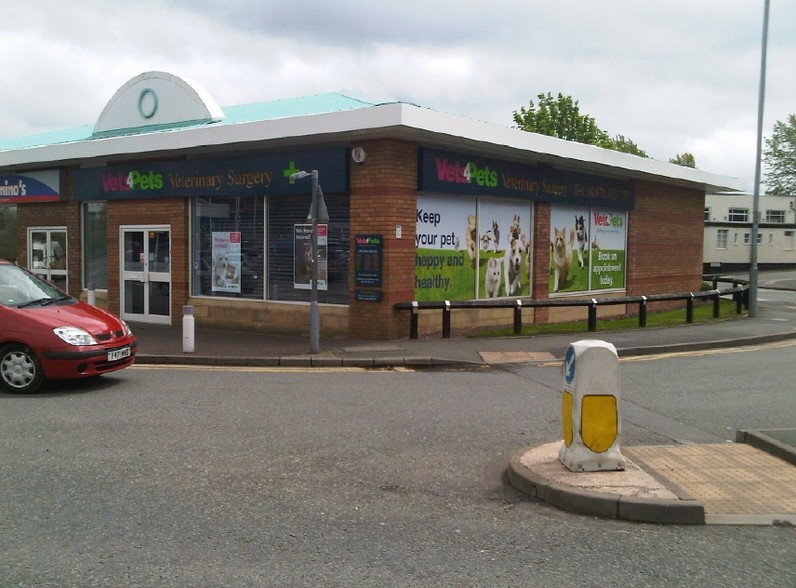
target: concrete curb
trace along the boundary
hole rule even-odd
[[[654,346],[632,347],[617,347],[617,354],[621,357],[628,357],[692,351],[699,351],[711,349],[720,349],[764,344],[796,339],[796,331],[788,333],[780,333],[768,335],[753,336],[731,339],[723,339],[699,342],[666,344]]]
[[[524,465],[521,460],[528,450],[527,448],[517,452],[512,456],[505,474],[506,481],[524,495],[568,511],[599,516],[640,522],[674,524],[705,524],[705,514],[703,505],[695,500],[647,498],[592,491],[556,482]]]
[[[392,368],[396,367],[419,368],[440,367],[476,369],[486,367],[485,363],[462,360],[445,359],[427,356],[411,357],[359,357],[343,358],[326,355],[259,357],[212,356],[187,354],[181,355],[166,355],[136,354],[135,363],[141,365],[181,365],[204,366],[255,367],[295,367],[299,368],[320,367]]]
[[[792,465],[796,465],[796,449],[791,446],[776,439],[767,433],[769,432],[784,431],[790,431],[793,429],[773,429],[771,430],[740,430],[736,432],[736,442],[741,443],[745,443],[776,457]]]

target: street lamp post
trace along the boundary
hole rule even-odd
[[[318,297],[319,266],[318,261],[318,222],[328,222],[329,218],[322,191],[319,182],[318,170],[312,170],[310,174],[303,170],[290,175],[291,180],[303,179],[310,176],[312,183],[312,201],[307,220],[311,222],[311,277],[310,306],[310,353],[314,354],[320,352],[320,315]]]
[[[763,118],[765,94],[766,62],[769,13],[769,0],[765,0],[764,7],[759,93],[758,108],[757,142],[753,202],[750,260],[749,300],[748,313],[751,317],[757,316],[758,306],[758,246],[757,242],[759,230],[759,209],[761,174],[762,145],[763,133]]]

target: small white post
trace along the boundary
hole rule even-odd
[[[193,353],[195,349],[195,332],[194,307],[190,305],[185,305],[183,308],[183,353]]]
[[[94,282],[89,282],[87,292],[87,303],[90,305],[95,306],[96,302],[96,295]]]

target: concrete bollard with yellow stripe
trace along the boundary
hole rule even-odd
[[[621,385],[618,356],[613,344],[598,340],[581,340],[571,344],[566,351],[563,368],[565,383],[562,404],[562,418],[564,442],[559,453],[559,460],[571,471],[583,472],[625,470],[625,461],[619,449],[620,431],[620,422],[618,409]]]

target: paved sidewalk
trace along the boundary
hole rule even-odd
[[[796,338],[796,306],[781,304],[760,304],[757,316],[723,320],[712,323],[611,332],[582,333],[528,337],[430,339],[385,341],[321,339],[319,353],[310,355],[308,338],[197,327],[194,332],[194,352],[184,352],[183,329],[160,325],[132,324],[139,343],[136,364],[183,364],[224,366],[343,367],[483,368],[514,363],[560,361],[569,344],[580,339],[600,339],[614,344],[620,357],[750,345]],[[792,490],[796,481],[796,452],[790,444],[774,447],[766,434],[738,432],[741,443],[697,447],[728,466],[720,471],[691,468],[708,477],[709,491],[732,497],[734,492],[742,495],[719,507],[711,502],[706,486],[695,486],[696,492],[685,490],[691,480],[678,477],[670,464],[690,458],[691,446],[621,448],[629,464],[624,472],[572,473],[556,459],[561,442],[519,450],[513,457],[506,473],[508,482],[527,495],[571,511],[645,522],[692,524],[716,523],[733,524],[796,524],[796,495]],[[759,473],[758,485],[767,484],[755,494],[772,497],[755,512],[736,505],[749,498],[749,487],[726,471],[740,472],[745,466]],[[753,452],[737,453],[738,445]],[[779,433],[777,437],[787,439],[791,433]],[[707,463],[703,455],[695,463]]]
[[[796,316],[762,308],[755,318],[731,318],[710,323],[610,332],[584,332],[564,335],[525,336],[492,338],[427,338],[414,340],[406,339],[388,341],[370,340],[320,339],[320,353],[310,355],[308,338],[284,335],[234,331],[196,326],[194,333],[194,352],[185,352],[182,328],[135,323],[131,326],[139,342],[136,363],[285,366],[354,366],[359,367],[452,365],[473,366],[560,359],[570,343],[580,339],[600,339],[614,344],[620,356],[639,355],[727,347],[778,341],[796,337]]]

